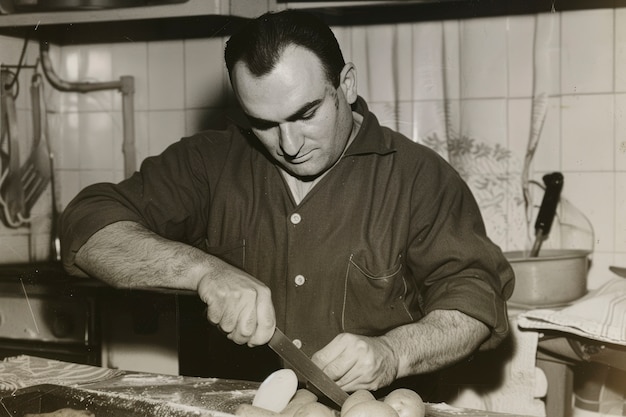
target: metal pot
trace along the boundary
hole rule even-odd
[[[528,257],[528,253],[523,251],[507,252],[505,254],[515,273],[516,278],[514,291],[509,301],[510,304],[528,307],[553,307],[565,305],[585,295],[587,291],[587,278],[590,265],[589,250],[559,250],[543,249],[538,257]]]

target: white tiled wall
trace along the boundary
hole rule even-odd
[[[552,83],[547,118],[534,162],[537,175],[560,169],[566,178],[563,196],[590,218],[595,234],[594,264],[590,277],[590,287],[596,287],[609,278],[608,265],[626,265],[626,9],[600,9],[541,15],[538,19],[555,19],[555,24],[546,51]],[[463,119],[465,131],[475,132],[520,154],[525,150],[528,138],[533,78],[532,74],[534,15],[358,28],[336,28],[337,35],[348,58],[360,68],[368,66],[372,72],[378,71],[376,63],[390,58],[388,49],[381,48],[380,55],[373,55],[352,39],[366,36],[373,44],[395,36],[400,42],[413,43],[412,53],[402,57],[398,75],[410,89],[396,91],[400,102],[399,114],[389,118],[407,136],[420,137],[439,128],[433,120],[444,113],[433,104],[444,95],[469,98],[455,104],[475,117]],[[232,100],[222,58],[224,38],[52,48],[52,57],[60,77],[72,80],[107,81],[129,74],[135,77],[135,118],[138,160],[159,152],[182,136],[220,121],[220,111]],[[59,197],[62,208],[84,186],[97,181],[117,181],[123,177],[121,98],[115,91],[83,94],[50,92],[51,134],[56,155]],[[34,251],[29,227],[11,229],[0,225],[0,262],[28,261],[32,255],[45,256],[42,250]],[[360,94],[372,102],[371,108],[384,120],[393,87],[385,73],[372,77],[378,82],[359,85]],[[451,53],[418,47],[441,37],[450,45],[459,45],[459,56],[446,56],[450,76],[444,80],[433,75],[437,70],[418,65],[431,58],[423,54]],[[0,62],[7,64],[17,63],[22,44],[20,40],[0,37]],[[27,124],[29,104],[25,98],[19,98],[21,118]],[[35,44],[29,46],[28,63],[35,62]],[[39,211],[45,221],[48,212],[43,196]],[[45,228],[34,244],[41,246],[45,239]],[[25,92],[30,74],[22,77]],[[406,68],[420,68],[412,72]]]

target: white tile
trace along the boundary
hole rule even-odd
[[[370,111],[376,115],[380,124],[403,134],[409,138],[413,130],[413,119],[412,102],[406,102],[397,103],[391,102],[373,102],[369,104]]]
[[[173,143],[178,141],[185,133],[185,116],[184,111],[151,111],[148,116],[150,133],[149,138],[149,155],[155,155],[160,153],[168,146]]]
[[[65,139],[61,134],[62,124],[63,118],[61,114],[56,112],[54,113],[48,113],[47,118],[48,134],[47,136],[50,149],[55,159],[54,163],[56,167],[58,165],[57,158],[59,157],[61,144]]]
[[[391,129],[396,130],[398,129],[398,121],[397,109],[394,102],[370,102],[369,107],[370,111],[376,116],[380,124]]]
[[[56,150],[55,159],[55,164],[58,169],[76,169],[80,168],[80,145],[81,141],[80,120],[80,114],[75,112],[68,112],[59,115],[58,123],[49,126],[52,127],[51,134],[53,138],[59,138],[54,141]]]
[[[560,95],[561,91],[561,30],[560,32],[561,23],[560,14],[556,13],[541,13],[536,15],[536,36],[541,40],[538,43],[539,48],[535,48],[536,51],[535,56],[539,58],[538,63],[543,75],[540,79],[535,79],[540,91],[546,91],[551,95]]]
[[[164,41],[162,42],[152,42],[148,44],[148,85],[149,89],[148,96],[149,110],[159,110],[184,109],[184,77],[185,73],[184,68],[184,52],[183,41]]]
[[[79,136],[79,154],[80,158],[79,163],[81,169],[109,169],[113,167],[113,121],[110,113],[94,113],[80,113],[78,120],[79,124],[78,128]]]
[[[394,54],[394,45],[396,41],[396,35],[395,26],[389,25],[381,25],[368,28],[365,39],[367,51],[367,68],[361,68],[361,72],[366,71],[366,82],[368,86],[369,96],[369,102],[392,102],[397,100],[398,95],[397,86],[394,82],[394,77],[396,65]]]
[[[535,16],[514,16],[507,18],[508,22],[507,41],[508,69],[508,88],[510,97],[531,97],[533,92],[534,56],[534,37],[537,20]]]
[[[561,170],[561,106],[561,101],[560,97],[548,98],[548,106],[543,127],[541,132],[533,161],[535,169],[541,171],[557,171]]]
[[[517,184],[509,186],[506,192],[506,242],[504,246],[505,250],[509,251],[520,250],[528,250],[532,244],[530,237],[535,235],[532,229],[535,223],[529,223],[526,214],[526,209],[522,193],[521,180],[521,176],[515,177],[518,180],[513,180],[514,176],[510,176],[508,181],[513,183],[517,182]]]
[[[347,60],[351,62],[355,65],[357,72],[357,92],[367,101],[371,101],[371,97],[368,80],[369,75],[368,62],[368,46],[365,40],[368,28],[360,26],[351,27],[352,36],[351,55]]]
[[[396,30],[395,36],[397,45],[395,49],[395,65],[393,73],[396,80],[397,87],[397,100],[407,102],[413,100],[413,90],[412,86],[415,69],[413,67],[413,61],[414,41],[412,37],[413,29],[413,25],[409,24],[399,24],[395,26]]]
[[[444,50],[444,54],[443,58],[444,62],[444,86],[445,96],[452,99],[456,99],[460,98],[460,83],[461,79],[460,72],[460,25],[459,21],[443,21]]]
[[[20,56],[23,44],[22,40],[18,38],[5,36],[0,36],[0,50],[2,54],[0,57],[0,62],[6,65],[17,65]]]
[[[56,89],[49,83],[46,77],[44,77],[44,94],[48,111],[55,112],[59,112],[63,111],[63,104],[64,96],[69,94]],[[60,68],[61,56],[61,47],[56,45],[49,45],[49,56],[53,66],[53,68]]]
[[[0,263],[25,263],[30,261],[29,254],[29,235],[13,235],[11,236],[2,236],[0,240]]]
[[[614,255],[614,260],[612,265],[618,266],[622,266],[622,267],[626,266],[626,252],[615,252]]]
[[[58,180],[57,195],[59,209],[63,210],[78,193],[81,189],[80,184],[80,175],[78,171],[72,170],[60,170],[56,172]]]
[[[224,69],[223,46],[221,38],[208,38],[210,39],[186,40],[184,44],[185,70],[185,108],[195,108],[224,106]]]
[[[564,222],[571,225],[570,229],[572,236],[582,235],[582,233],[575,233],[577,229],[585,229],[584,217],[590,222],[593,229],[594,237],[593,247],[598,251],[610,252],[614,250],[615,234],[614,224],[615,206],[614,186],[615,182],[613,173],[586,173],[564,172],[564,184],[562,195],[572,206],[567,209],[572,213],[567,212],[563,215],[567,217]]]
[[[617,8],[615,11],[615,92],[626,92],[626,8]]]
[[[413,106],[413,102],[399,102],[397,105],[397,111],[396,113],[398,121],[397,122],[397,131],[402,134],[410,139],[414,130],[414,125],[416,122],[413,117],[414,115]]]
[[[443,101],[439,100],[431,101],[417,101],[413,103],[414,116],[413,131],[409,137],[418,142],[425,144],[438,152],[442,156],[447,159],[447,143],[446,141],[447,131],[445,110]]]
[[[54,69],[58,76],[66,82],[77,83],[90,82],[88,83],[109,82],[114,80],[112,69],[111,46],[106,44],[84,46],[86,45],[64,47],[61,54],[61,61],[59,67]],[[105,90],[86,93],[65,93],[62,97],[64,109],[78,109],[82,111],[104,111],[112,109],[115,90]]]
[[[461,57],[461,93],[463,98],[482,98],[505,97],[507,93],[507,47],[506,43],[507,19],[503,17],[493,18],[467,19],[461,22],[461,43],[460,47]]]
[[[446,131],[448,136],[452,137],[456,137],[463,130],[461,125],[463,118],[463,113],[461,109],[464,108],[464,100],[457,100],[451,99],[445,101],[444,106],[445,104]]]
[[[503,99],[481,99],[477,100],[461,100],[461,133],[470,137],[477,141],[492,144],[498,144],[505,147],[507,146],[507,101]]]
[[[132,137],[126,138],[124,136],[124,124],[126,123],[135,125],[136,113],[133,114],[133,120],[124,120],[123,116],[121,112],[108,113],[112,123],[111,127],[112,161],[110,168],[120,171],[125,170],[125,162],[126,156],[124,152],[124,141],[127,140],[136,142],[137,128],[135,127]],[[136,155],[129,155],[129,158],[133,158],[136,169],[138,168],[137,153],[137,146],[136,145],[131,147],[131,154],[133,151]]]
[[[537,145],[530,166],[531,171],[549,171],[560,170],[560,146],[559,123],[560,117],[559,98],[547,100],[547,105],[545,109],[543,126],[540,131],[537,141]],[[521,158],[523,168],[523,161],[530,147],[531,118],[533,101],[529,98],[509,100],[509,148],[516,156]],[[516,166],[510,169],[515,170]]]
[[[28,110],[16,110],[17,122],[17,134],[18,140],[17,144],[19,148],[19,154],[22,161],[25,160],[27,155],[31,152],[33,140],[32,135],[33,131],[32,126],[32,121],[31,112]]]
[[[529,145],[530,123],[532,104],[532,100],[529,98],[508,99],[508,149],[523,160],[526,154]],[[533,157],[533,162],[536,160]]]
[[[138,168],[140,167],[142,162],[149,154],[149,124],[148,119],[149,112],[143,111],[138,111],[135,115],[135,147],[137,154],[137,164]]]
[[[138,42],[130,42],[128,43],[122,43],[112,44],[111,49],[112,58],[113,76],[114,80],[119,80],[123,76],[132,76],[134,80],[134,87],[133,102],[135,110],[148,110],[148,48],[146,43]],[[117,92],[114,96],[114,110],[122,110],[122,96],[121,92]]]
[[[615,141],[614,145],[615,165],[615,169],[621,171],[626,171],[626,94],[615,94]]]
[[[613,91],[613,62],[614,34],[613,9],[599,9],[582,11],[562,12],[561,21],[561,75],[561,89],[563,94],[598,93]]]
[[[414,100],[432,100],[444,98],[444,82],[445,70],[448,64],[443,62],[444,44],[443,24],[440,22],[428,22],[413,25],[413,47],[412,51],[413,59],[413,90],[412,95]],[[410,91],[411,85],[402,86],[402,90],[406,90]]]
[[[591,267],[587,279],[587,288],[590,290],[597,289],[612,279],[616,276],[609,270],[609,266],[614,265],[613,261],[614,257],[613,253],[607,252],[596,252],[592,254]]]
[[[626,252],[626,173],[620,172],[615,174],[615,251]]]
[[[603,171],[612,170],[614,166],[613,146],[614,140],[613,118],[614,108],[612,95],[579,95],[575,96],[563,96],[562,101],[562,166],[565,171]]]

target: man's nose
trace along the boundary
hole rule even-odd
[[[280,146],[285,156],[290,157],[296,157],[303,145],[302,136],[298,133],[298,129],[291,123],[284,123],[279,125],[280,142]]]

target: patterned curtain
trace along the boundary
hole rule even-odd
[[[552,63],[558,48],[555,44],[553,14],[541,14],[534,16],[524,16],[522,23],[508,17],[353,27],[333,28],[348,60],[357,66],[359,94],[364,97],[382,124],[401,132],[413,140],[431,147],[451,163],[468,183],[479,203],[490,237],[505,250],[529,250],[534,236],[534,217],[543,194],[542,182],[533,181],[533,158],[543,132],[542,128],[549,109],[549,96],[553,90]],[[512,28],[521,25],[533,36],[518,47],[519,34]],[[520,83],[513,77],[519,73],[532,74]],[[515,90],[522,83],[527,84],[527,93],[521,94]],[[557,226],[552,245],[561,245]]]

